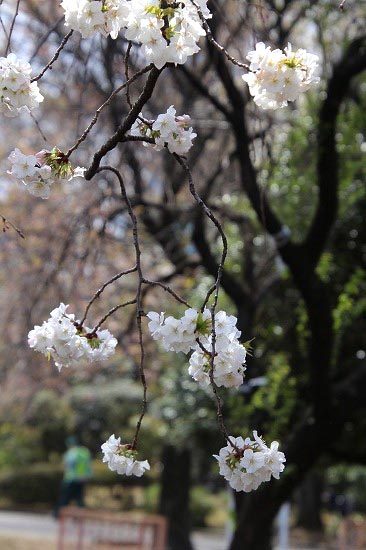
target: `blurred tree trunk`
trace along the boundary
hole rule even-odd
[[[191,529],[189,510],[190,472],[191,458],[189,449],[179,450],[172,446],[166,446],[163,451],[162,459],[163,467],[161,482],[160,509],[160,513],[166,517],[169,523],[168,532],[168,548],[171,550],[192,550],[192,545],[190,541],[190,527]]]
[[[323,481],[322,475],[316,471],[312,471],[307,475],[297,492],[295,499],[297,506],[297,524],[298,526],[310,531],[322,531],[323,527],[321,516]]]

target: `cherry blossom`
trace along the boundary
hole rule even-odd
[[[249,73],[241,77],[248,83],[250,93],[253,97],[256,104],[264,109],[274,109],[286,107],[289,101],[295,101],[299,95],[319,83],[319,78],[314,75],[318,65],[318,56],[308,53],[303,48],[293,51],[290,43],[283,51],[279,49],[272,50],[261,42],[256,45],[255,50],[249,52],[247,58],[250,62]]]
[[[183,64],[191,56],[199,51],[198,41],[205,33],[196,6],[189,0],[168,4],[167,7],[161,7],[161,2],[156,0],[62,0],[61,5],[65,13],[65,25],[80,32],[85,39],[99,33],[116,38],[121,29],[125,28],[125,39],[142,44],[141,50],[148,63],[153,63],[160,70],[166,63]],[[207,7],[207,0],[199,0],[198,4],[202,13],[205,18],[210,18],[211,14]]]
[[[109,469],[123,475],[141,477],[146,470],[150,470],[150,466],[148,460],[140,461],[136,460],[138,452],[132,449],[130,444],[125,445],[121,444],[121,437],[116,438],[113,433],[109,438],[101,447],[103,454],[103,462],[108,464]]]
[[[193,128],[189,126],[191,122],[189,115],[176,116],[176,111],[174,106],[170,106],[166,113],[159,115],[155,121],[145,121],[141,116],[134,124],[131,129],[131,136],[141,136],[154,139],[156,150],[160,151],[166,146],[171,153],[175,153],[179,155],[183,155],[187,153],[192,146],[192,140],[198,135],[193,132]]]
[[[23,184],[29,193],[43,199],[49,198],[52,184],[56,182],[69,181],[76,177],[83,177],[85,168],[78,167],[74,169],[63,153],[56,148],[51,151],[43,150],[33,155],[25,155],[17,148],[10,153],[8,158],[11,164],[11,169],[8,173]]]
[[[259,436],[256,431],[253,431],[254,441],[247,437],[244,441],[242,437],[236,437],[229,436],[228,445],[220,449],[219,455],[212,455],[217,459],[220,469],[220,473],[229,483],[232,488],[236,491],[250,492],[257,489],[261,483],[268,481],[273,477],[279,479],[280,473],[284,470],[286,459],[284,453],[278,451],[279,445],[277,441],[272,442],[269,448]]]
[[[61,5],[65,12],[65,25],[80,32],[83,38],[87,38],[91,37],[98,32],[105,36],[109,35],[114,39],[116,39],[120,30],[123,25],[127,11],[126,0],[62,0]]]
[[[106,360],[114,353],[117,341],[108,330],[99,330],[92,332],[89,328],[80,326],[76,320],[74,315],[67,312],[68,305],[62,303],[50,313],[50,318],[41,325],[37,325],[28,333],[28,343],[30,347],[53,359],[59,370],[63,367],[76,366],[82,361],[90,362]]]
[[[0,112],[9,117],[17,116],[22,111],[30,111],[39,105],[43,101],[43,97],[40,93],[37,82],[31,82],[31,73],[32,69],[29,63],[21,60],[12,52],[6,57],[0,57]]]
[[[161,343],[166,351],[182,352],[190,355],[188,373],[203,387],[208,386],[211,382],[210,376],[212,368],[212,319],[210,310],[205,308],[203,312],[190,308],[185,311],[184,316],[179,319],[170,316],[165,318],[164,313],[149,312],[146,316],[150,319],[148,326],[153,338]],[[232,387],[239,387],[243,382],[244,373],[246,369],[244,365],[247,352],[244,346],[239,342],[240,332],[236,327],[237,319],[233,316],[228,316],[225,311],[220,311],[215,314],[215,355],[213,363],[213,380],[217,386]]]

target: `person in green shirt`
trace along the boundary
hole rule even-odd
[[[84,506],[84,493],[85,483],[92,477],[91,459],[91,455],[88,449],[80,444],[76,436],[71,436],[66,439],[67,450],[63,457],[64,469],[64,475],[61,487],[60,495],[58,503],[56,507],[55,515],[57,516],[60,508],[69,504],[74,501],[80,507]]]

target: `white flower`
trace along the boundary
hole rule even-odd
[[[244,365],[246,358],[246,349],[237,341],[232,342],[225,336],[218,336],[217,341],[216,354],[213,365],[213,377],[214,381],[217,386],[232,387],[239,387],[243,382],[244,373],[246,369]],[[207,386],[210,382],[210,355],[204,352],[201,348],[197,346],[197,350],[192,354],[189,360],[189,373],[200,385]],[[209,337],[205,347],[209,352],[211,349],[211,337]]]
[[[103,454],[103,462],[109,462],[112,457],[118,448],[120,444],[120,438],[116,438],[113,433],[109,438],[101,447]]]
[[[247,84],[256,104],[264,109],[274,109],[281,108],[287,105],[289,101],[295,101],[301,93],[318,84],[319,78],[314,75],[318,65],[318,56],[308,53],[302,49],[292,51],[291,43],[282,51],[278,49],[273,51],[262,42],[256,45],[256,49],[248,53],[247,58],[250,62],[249,68],[250,72],[242,77]]]
[[[103,454],[103,462],[108,464],[109,469],[123,475],[140,477],[144,474],[145,470],[150,470],[150,466],[148,460],[140,461],[136,460],[137,455],[137,451],[131,449],[131,445],[122,445],[120,437],[116,439],[113,433],[109,438],[101,447]]]
[[[203,312],[190,308],[185,311],[184,316],[178,319],[171,316],[166,318],[163,313],[150,312],[146,315],[150,320],[148,327],[154,339],[161,342],[162,346],[168,351],[190,353],[188,373],[203,387],[210,385],[212,341],[212,325],[211,312],[206,307]],[[238,387],[242,384],[245,370],[246,349],[238,340],[241,334],[236,327],[237,317],[227,315],[224,311],[220,311],[215,314],[215,355],[213,363],[213,380],[217,386]]]
[[[250,448],[244,451],[243,457],[240,461],[240,466],[245,468],[248,474],[254,473],[264,465],[264,461],[265,459],[263,453],[255,452]]]
[[[86,326],[81,327],[75,320],[75,316],[67,312],[68,305],[61,303],[59,307],[53,310],[50,314],[50,318],[41,325],[37,325],[28,333],[28,343],[31,348],[42,353],[50,358],[52,357],[59,370],[63,367],[74,366],[78,365],[81,360],[89,362],[106,360],[114,353],[117,341],[108,330],[98,330],[94,333]]]
[[[26,186],[27,191],[32,195],[44,199],[48,199],[50,195],[51,189],[51,183],[41,178],[37,179],[31,180],[33,179],[22,180]]]
[[[135,122],[131,129],[131,135],[136,136],[141,136],[153,138],[155,142],[155,149],[161,150],[166,146],[171,153],[182,155],[186,154],[192,146],[192,141],[198,135],[193,132],[193,128],[188,126],[191,121],[189,115],[184,115],[176,116],[176,111],[173,105],[168,108],[167,112],[158,116],[156,120],[147,124],[139,120]]]
[[[284,453],[278,451],[278,442],[272,442],[271,446],[269,449],[262,439],[258,437],[257,432],[253,431],[254,441],[247,437],[245,441],[240,437],[236,438],[229,435],[227,446],[220,449],[219,455],[213,455],[219,463],[220,473],[229,483],[234,490],[239,491],[250,492],[257,489],[262,482],[269,481],[272,476],[277,479],[285,467],[284,462],[286,461]]]
[[[164,313],[148,312],[147,316],[150,320],[149,324],[148,322],[148,327],[154,339],[156,340],[161,338],[160,334],[160,330],[164,323]]]
[[[17,148],[10,153],[9,158],[12,164],[12,169],[11,173],[17,178],[22,179],[22,178],[35,175],[37,171],[37,160],[36,156],[32,155],[25,155]]]
[[[10,154],[8,158],[12,165],[11,170],[7,172],[16,179],[23,183],[30,194],[46,199],[49,197],[52,185],[55,182],[69,181],[74,178],[84,176],[85,168],[79,167],[73,169],[70,163],[63,153],[56,148],[51,151],[43,150],[33,155],[25,155],[18,149],[13,150]]]
[[[198,311],[190,308],[186,310],[184,315],[181,319],[177,319],[171,316],[165,318],[163,312],[160,315],[155,312],[149,312],[147,315],[151,320],[148,325],[154,339],[160,341],[167,351],[171,351],[188,353],[197,346],[196,339],[198,335],[197,328],[197,323],[200,315]],[[206,309],[200,318],[204,324],[210,317],[210,312]]]
[[[176,110],[172,104],[167,110],[166,114],[160,114],[152,126],[152,130],[159,132],[161,137],[168,138],[171,134],[175,132],[177,128],[176,114]]]
[[[61,5],[65,13],[65,25],[80,32],[84,38],[90,37],[99,32],[105,36],[109,35],[115,39],[122,27],[126,28],[125,39],[142,44],[142,52],[148,63],[153,62],[157,68],[161,68],[167,63],[183,64],[188,57],[199,51],[198,41],[205,33],[197,9],[190,0],[183,2],[173,3],[166,7],[161,7],[159,0],[62,0]],[[207,7],[207,0],[199,0],[199,6],[205,19],[211,18],[211,14]]]
[[[114,39],[116,39],[128,13],[127,0],[62,0],[61,5],[65,13],[65,25],[75,30],[79,31],[84,38],[89,38],[99,32],[105,36],[109,35]]]
[[[29,111],[37,107],[39,103],[43,101],[43,97],[40,93],[36,82],[31,83],[31,68],[30,64],[19,59],[15,54],[11,53],[6,57],[0,57],[0,112],[9,117],[13,117],[23,111]]]

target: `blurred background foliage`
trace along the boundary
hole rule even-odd
[[[0,378],[3,390],[0,406],[0,488],[3,507],[51,505],[56,499],[62,472],[61,460],[67,436],[77,432],[94,455],[94,476],[88,490],[87,505],[97,507],[108,502],[113,509],[141,508],[151,512],[161,509],[160,495],[164,448],[171,445],[179,457],[185,451],[189,452],[190,517],[192,526],[223,525],[230,515],[228,495],[212,458],[223,443],[216,421],[216,411],[211,392],[200,389],[189,377],[184,356],[164,353],[146,336],[149,405],[140,440],[141,457],[148,457],[154,467],[145,480],[138,483],[115,478],[100,462],[100,444],[113,432],[127,442],[132,436],[141,405],[141,387],[138,381],[138,340],[130,329],[132,312],[116,315],[107,327],[119,338],[119,351],[107,366],[95,365],[57,373],[53,365],[26,348],[27,331],[61,301],[72,304],[70,309],[80,315],[89,298],[107,278],[133,263],[131,232],[114,182],[101,178],[92,185],[75,184],[55,190],[47,203],[14,188],[5,175],[10,144],[29,151],[41,149],[42,140],[32,121],[26,118],[7,128],[7,141],[0,144],[2,173],[0,193],[1,209],[27,234],[24,242],[8,230],[0,236]],[[228,292],[222,291],[218,307],[239,316],[246,331],[243,341],[253,337],[253,356],[248,361],[247,379],[239,391],[221,391],[230,433],[247,435],[257,427],[267,440],[290,441],[293,428],[307,415],[311,407],[309,356],[310,327],[306,305],[271,237],[263,229],[242,187],[234,152],[234,138],[227,122],[207,98],[202,98],[182,73],[169,70],[165,87],[160,85],[150,107],[152,113],[162,112],[173,100],[179,112],[190,112],[198,135],[190,160],[200,190],[223,223],[230,247],[226,268],[234,283],[242,285],[253,306],[245,326],[242,304],[236,303]],[[349,1],[346,13],[339,13],[333,2],[263,2],[264,19],[251,2],[242,2],[242,24],[231,37],[227,31],[237,26],[235,1],[224,0],[214,19],[218,38],[226,39],[233,51],[243,56],[244,46],[264,38],[281,47],[288,38],[321,56],[323,78],[319,91],[307,94],[299,104],[277,113],[260,113],[247,101],[246,116],[251,136],[250,153],[261,189],[284,225],[289,226],[294,243],[301,242],[309,229],[317,206],[317,140],[320,107],[326,96],[326,82],[350,42],[363,30],[360,2]],[[366,84],[364,74],[353,79],[338,116],[336,137],[339,166],[339,212],[315,271],[329,294],[334,335],[330,379],[335,386],[365,364],[366,302],[366,162]],[[213,280],[195,235],[196,212],[170,157],[138,146],[135,156],[129,149],[112,152],[111,162],[122,167],[141,222],[144,262],[151,278],[166,280],[198,308]],[[44,82],[46,99],[39,122],[48,139],[62,147],[71,143],[120,77],[125,41],[76,41]],[[337,440],[322,456],[323,482],[314,491],[347,495],[354,509],[365,513],[366,416],[351,409]],[[14,44],[16,48],[26,25],[24,50],[31,52],[55,17],[29,0]],[[80,163],[86,165],[91,154],[109,134],[126,109],[121,98],[102,118],[100,127],[78,154]],[[187,70],[207,72],[201,79],[216,98],[227,106],[223,85],[212,65],[212,52],[204,50]],[[133,276],[108,289],[92,310],[94,320],[115,304],[129,298],[134,290]],[[181,316],[182,308],[156,289],[147,294],[144,308]],[[48,43],[39,48],[34,65],[43,66],[64,30],[59,24]],[[138,202],[138,184],[145,190],[147,199],[167,206],[159,215]],[[205,235],[214,260],[220,254],[220,241],[209,227]],[[233,80],[238,87],[239,75],[233,72]]]

